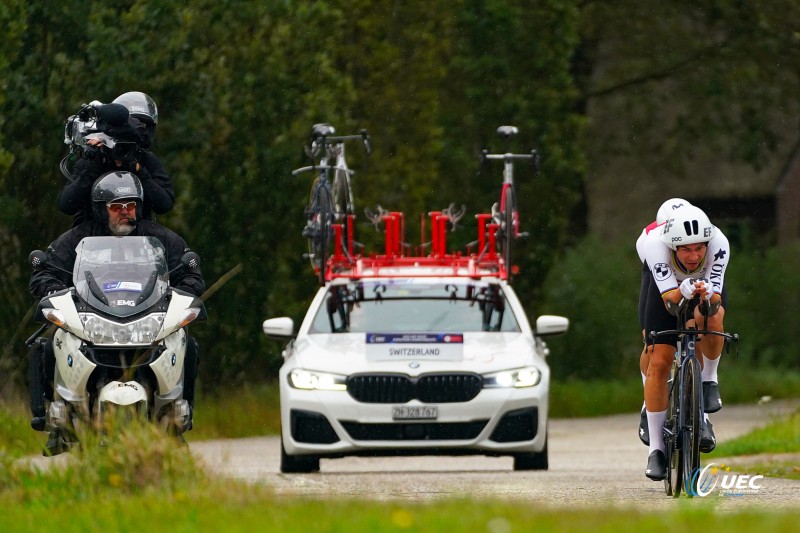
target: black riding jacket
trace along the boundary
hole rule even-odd
[[[134,172],[140,179],[144,192],[142,218],[148,220],[153,219],[153,211],[157,214],[164,214],[171,210],[174,204],[175,196],[169,177],[163,165],[156,155],[146,150],[138,150],[137,159],[140,165],[140,169]],[[105,163],[103,172],[98,172],[96,168],[88,165],[85,159],[81,158],[76,162],[72,175],[74,180],[63,188],[58,197],[58,208],[67,215],[74,215],[73,228],[92,218],[91,188],[97,178],[104,173],[121,169],[115,166],[113,161]]]

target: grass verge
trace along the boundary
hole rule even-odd
[[[186,447],[147,424],[130,424],[100,441],[84,435],[82,448],[75,450],[62,467],[40,471],[0,456],[0,529],[5,533],[54,530],[67,532],[136,531],[149,527],[159,531],[259,531],[392,532],[421,531],[428,532],[485,531],[492,533],[519,531],[593,531],[602,532],[633,531],[705,531],[720,529],[727,532],[762,530],[773,531],[793,531],[800,516],[799,510],[761,511],[752,508],[735,513],[716,513],[713,503],[695,500],[689,505],[674,505],[666,512],[645,512],[623,509],[555,509],[517,501],[478,501],[452,498],[416,503],[367,501],[351,499],[316,499],[279,495],[265,487],[209,477],[195,465]]]

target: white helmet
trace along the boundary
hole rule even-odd
[[[716,234],[716,229],[702,210],[694,206],[688,205],[673,212],[664,225],[659,239],[674,251],[678,246],[709,242]]]
[[[689,202],[681,198],[671,198],[663,203],[657,211],[656,221],[659,226],[664,223],[671,217],[673,212],[685,206],[692,206]]]

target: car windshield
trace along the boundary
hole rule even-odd
[[[96,309],[121,317],[133,315],[150,307],[161,298],[168,285],[168,274],[164,248],[160,241],[153,237],[86,237],[76,246],[76,257],[73,273],[73,283],[80,298]]]
[[[422,279],[392,279],[388,280],[351,282],[345,285],[333,285],[329,287],[323,304],[318,311],[311,326],[310,333],[364,333],[374,331],[391,332],[521,332],[520,328],[501,286],[497,283],[466,280],[445,283]]]

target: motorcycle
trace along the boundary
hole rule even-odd
[[[53,326],[52,359],[46,364],[54,365],[52,387],[47,396],[51,399],[46,416],[48,429],[58,432],[57,454],[77,443],[81,425],[90,425],[99,430],[105,427],[106,418],[121,411],[157,422],[173,435],[182,435],[191,420],[190,406],[184,398],[184,366],[189,338],[185,328],[191,321],[206,319],[203,302],[193,295],[169,286],[169,274],[179,268],[197,269],[200,260],[195,252],[186,252],[177,268],[168,272],[164,247],[156,237],[123,237],[86,237],[79,244],[72,274],[73,286],[46,296],[39,302],[36,319],[44,324],[36,336]],[[47,254],[38,250],[31,253],[30,262],[33,269],[41,269],[47,264]]]

